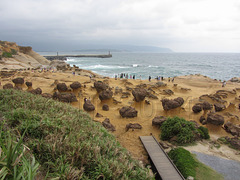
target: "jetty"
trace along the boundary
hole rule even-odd
[[[112,57],[112,53],[111,55],[109,51],[109,54],[89,54],[73,55],[58,55],[58,52],[57,55],[50,55],[44,56],[46,59],[51,60],[67,60],[67,57],[84,58],[82,57],[89,58],[110,58]]]
[[[162,147],[155,138],[154,136],[140,136],[140,139],[146,150],[152,162],[152,163],[159,175],[157,179],[166,180],[185,180],[185,179],[177,168],[167,154],[163,149]]]

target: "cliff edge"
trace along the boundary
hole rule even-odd
[[[15,42],[1,41],[0,42],[0,69],[18,69],[35,68],[39,68],[43,66],[44,65],[49,65],[50,63],[50,61],[45,58],[34,51],[33,52],[32,47],[28,46],[26,47],[22,46],[18,46]]]

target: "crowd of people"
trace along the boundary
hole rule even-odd
[[[138,78],[135,74],[133,75],[130,74],[130,75],[127,73],[122,73],[120,74],[115,74],[114,76],[117,81],[118,78],[123,79],[140,79],[141,81],[142,77],[140,74]],[[162,76],[157,76],[155,79],[158,81],[163,81],[164,79],[164,77]],[[174,81],[174,77],[170,78],[172,77],[168,77],[168,82],[172,81],[173,83]],[[152,76],[150,76],[148,77],[149,83],[152,79]]]

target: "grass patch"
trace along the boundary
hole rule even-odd
[[[193,155],[194,158],[197,163],[198,161],[198,165],[196,169],[196,179],[199,180],[204,180],[208,179],[215,180],[224,180],[224,177],[220,174],[214,170],[210,167],[202,163],[197,160],[196,155]]]
[[[182,174],[185,177],[183,178],[188,178],[186,177],[191,176],[195,178],[193,179],[200,180],[204,180],[208,179],[215,180],[222,180],[224,179],[222,175],[218,173],[211,168],[202,163],[197,160],[196,155],[191,154],[191,153],[183,148],[179,147],[181,148],[176,148],[171,150],[168,154],[178,169]]]
[[[22,142],[29,147],[36,160],[40,165],[38,172],[45,177],[61,179],[153,179],[148,169],[141,166],[138,161],[134,160],[128,152],[116,141],[115,137],[99,124],[92,121],[88,114],[75,108],[68,104],[59,102],[26,92],[13,90],[0,90],[0,110],[5,121],[1,121],[4,133],[11,132],[12,135],[17,138],[25,132],[25,136]]]
[[[5,52],[2,53],[2,57],[7,58],[12,58],[12,53],[8,52],[3,51]]]

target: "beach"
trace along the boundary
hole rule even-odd
[[[228,95],[224,98],[226,106],[226,110],[217,113],[223,116],[226,122],[229,121],[235,124],[239,124],[238,118],[240,114],[238,107],[239,102],[240,84],[235,82],[227,82],[226,86],[222,88],[222,82],[200,75],[192,75],[176,77],[173,82],[166,79],[162,82],[167,86],[159,87],[154,86],[159,82],[154,79],[149,82],[148,80],[118,79],[98,76],[89,78],[88,72],[72,74],[72,71],[59,72],[44,71],[40,72],[36,70],[28,70],[24,71],[16,71],[14,75],[9,77],[1,77],[1,88],[8,83],[12,83],[12,79],[19,77],[23,77],[25,82],[32,82],[32,89],[41,88],[43,93],[48,93],[52,94],[57,91],[54,82],[64,83],[68,86],[76,81],[81,82],[82,86],[79,90],[68,90],[76,95],[78,102],[71,103],[75,108],[83,109],[84,98],[90,99],[95,106],[95,110],[88,113],[93,120],[100,123],[108,118],[111,124],[115,127],[116,131],[112,132],[123,147],[124,147],[131,153],[133,157],[147,163],[147,156],[138,136],[146,136],[153,135],[160,141],[160,131],[159,127],[152,126],[153,117],[160,116],[172,117],[177,116],[185,118],[187,120],[192,120],[196,122],[200,125],[199,118],[209,112],[203,111],[196,114],[192,112],[192,106],[199,101],[199,97],[203,95],[216,93],[216,91],[221,90],[225,91]],[[211,124],[203,125],[208,128],[211,138],[210,140],[203,140],[196,145],[187,147],[188,150],[209,154],[240,161],[239,151],[230,148],[223,144],[220,148],[215,148],[211,143],[219,138],[227,136],[232,137],[232,135],[224,130],[222,126],[218,126]],[[108,85],[114,93],[112,99],[100,101],[99,94],[94,87],[94,82],[102,81]],[[148,101],[136,102],[131,92],[131,88],[136,88],[139,84],[156,96],[155,99],[148,97],[144,98]],[[163,109],[161,100],[164,98],[173,99],[181,96],[184,100],[184,104],[180,107],[167,111]],[[131,118],[122,118],[118,111],[124,106],[130,106],[135,108],[138,112],[137,117]],[[130,123],[137,123],[141,125],[143,129],[126,130],[126,125]],[[201,97],[214,105],[214,101],[207,97]],[[108,111],[103,110],[102,107],[106,103],[109,107]],[[24,91],[29,90],[25,84],[21,86]],[[167,90],[171,90],[174,94],[166,94]],[[103,117],[95,117],[98,112]],[[123,92],[128,92],[126,97]],[[230,93],[234,90],[235,94]]]

